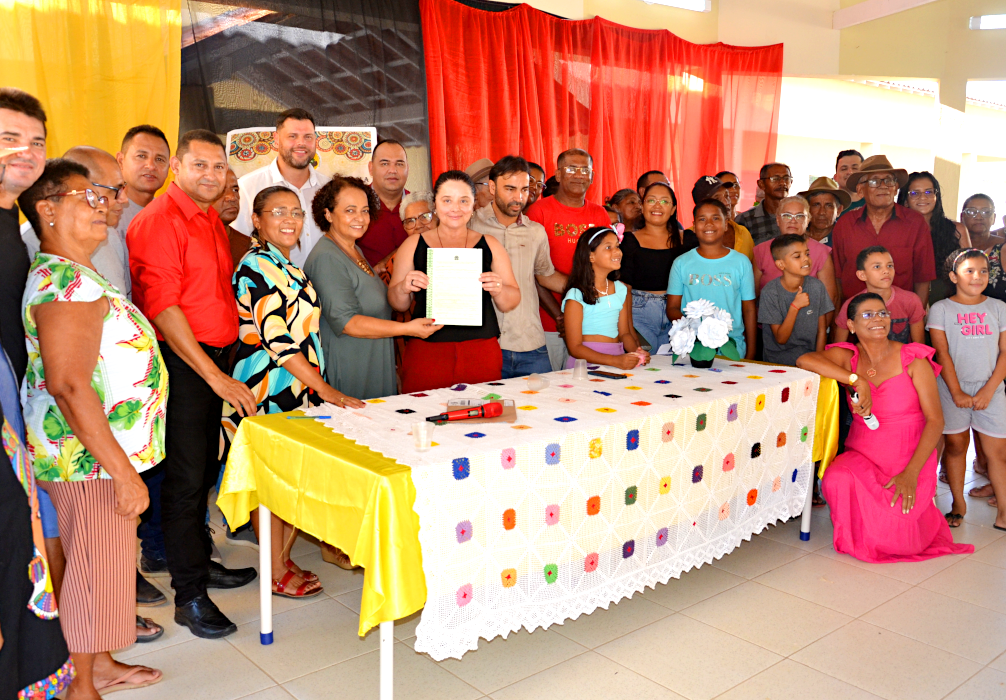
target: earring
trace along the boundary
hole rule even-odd
[[[47,224],[51,227],[55,226],[54,225],[54,222],[50,222]]]

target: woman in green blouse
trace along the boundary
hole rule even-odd
[[[442,327],[429,319],[419,318],[403,323],[392,320],[392,309],[387,300],[387,287],[366,261],[356,243],[368,230],[372,212],[380,211],[376,194],[358,178],[337,176],[319,190],[313,201],[312,211],[316,224],[327,234],[314,247],[307,259],[304,270],[317,292],[322,309],[321,334],[328,384],[348,395],[366,399],[397,394],[393,338],[398,335],[426,338]]]

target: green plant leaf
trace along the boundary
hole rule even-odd
[[[113,426],[124,430],[128,430],[140,419],[141,415],[142,402],[134,399],[132,400],[125,400],[116,404],[108,414],[109,423]]]
[[[716,351],[703,345],[697,339],[690,354],[690,357],[696,360],[703,361],[712,359],[715,357]]]
[[[64,439],[71,434],[70,428],[55,405],[50,406],[43,421],[43,429],[47,438],[51,441],[55,442]]]
[[[730,338],[724,345],[719,348],[719,354],[729,359],[736,361],[741,360],[734,338]]]

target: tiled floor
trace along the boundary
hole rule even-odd
[[[1002,700],[1006,693],[1006,538],[992,527],[994,512],[982,499],[971,499],[966,524],[955,531],[955,539],[976,545],[975,555],[893,565],[868,565],[833,551],[826,508],[815,513],[811,542],[799,541],[797,520],[771,527],[721,560],[593,614],[551,628],[482,643],[460,661],[438,663],[412,650],[417,615],[396,624],[395,693],[400,700],[521,700],[590,698],[764,700],[864,700],[870,698],[917,700]],[[299,564],[320,574],[327,593],[307,602],[274,598],[276,644],[265,648],[258,643],[258,587],[215,592],[213,598],[239,625],[238,633],[222,641],[199,640],[171,622],[172,607],[148,608],[143,612],[166,626],[166,636],[151,645],[135,645],[116,656],[163,669],[163,683],[129,693],[129,699],[271,700],[374,699],[378,698],[378,631],[361,640],[356,634],[362,573],[347,573],[322,562],[316,546],[302,539],[294,550]],[[255,551],[221,544],[226,565],[243,566],[258,563]],[[946,511],[948,490],[941,484],[937,503]]]

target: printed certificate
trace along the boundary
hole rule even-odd
[[[482,313],[482,286],[479,280],[483,264],[481,249],[467,248],[430,248],[427,252],[427,274],[429,278],[426,299],[426,318],[435,319],[437,324],[469,326],[481,326],[483,322]]]

